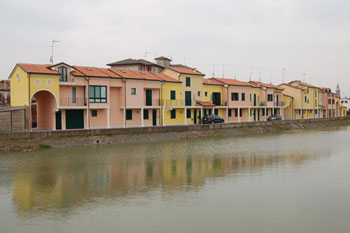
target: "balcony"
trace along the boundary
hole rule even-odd
[[[147,106],[160,106],[160,99],[152,99],[146,98],[144,102],[144,105]]]
[[[251,102],[251,106],[262,107],[267,106],[267,102],[265,101],[254,101],[256,102],[252,101]]]
[[[87,99],[85,98],[60,98],[60,106],[78,107],[86,106],[87,104]]]
[[[285,105],[285,103],[283,102],[278,101],[280,102],[274,102],[274,106],[277,107],[281,107]]]

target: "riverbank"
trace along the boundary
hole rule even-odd
[[[29,151],[41,148],[80,146],[96,144],[114,144],[138,142],[173,140],[179,139],[216,136],[233,136],[259,134],[284,131],[294,129],[303,129],[318,128],[340,126],[345,126],[350,124],[350,117],[342,117],[344,118],[291,120],[268,122],[253,122],[235,123],[208,125],[169,126],[163,127],[124,128],[116,129],[102,129],[80,130],[48,131],[13,133],[0,133],[0,152],[21,151]]]

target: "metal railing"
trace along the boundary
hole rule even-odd
[[[146,106],[160,106],[160,99],[145,99],[144,104]]]
[[[251,106],[259,106],[264,107],[262,106],[267,106],[267,105],[266,101],[254,101],[256,102],[252,101],[251,102]]]
[[[60,98],[60,106],[86,106],[87,104],[87,99],[85,98]]]

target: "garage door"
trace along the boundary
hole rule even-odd
[[[83,129],[84,127],[84,111],[82,110],[66,110],[66,129]]]

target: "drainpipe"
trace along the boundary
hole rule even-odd
[[[29,74],[28,77],[28,89],[29,105],[29,118],[28,131],[32,131],[32,118],[31,103],[30,87],[30,80],[31,74]]]
[[[86,98],[85,96],[87,103],[87,128],[90,129],[90,107],[89,109],[90,102],[89,98],[90,94],[89,92],[90,90],[89,85],[89,81],[90,77],[89,79],[86,75],[85,78],[87,82],[87,89],[86,94],[87,92]],[[67,119],[66,120],[67,122]]]
[[[164,107],[164,103],[160,103],[162,102],[162,97],[161,99],[163,92],[163,86],[165,82],[164,80],[161,80],[161,87],[160,92],[159,103],[161,107],[160,111],[161,109],[161,112],[159,114],[159,119],[161,119],[162,125],[162,126],[166,125],[164,123],[164,113],[163,115]]]
[[[124,116],[124,128],[126,128],[126,80],[123,76],[122,80],[124,83],[124,114],[123,112]]]

